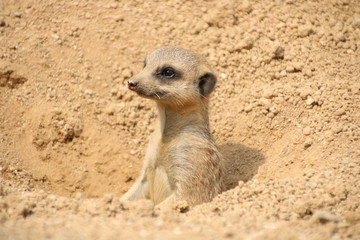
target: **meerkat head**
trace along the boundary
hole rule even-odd
[[[211,70],[205,58],[198,54],[192,51],[176,47],[162,47],[147,55],[144,61],[144,66],[141,72],[131,78],[128,82],[128,86],[130,90],[134,91],[143,97],[152,99],[157,101],[163,103],[179,107],[190,105],[205,101],[214,88],[217,80],[215,75]]]

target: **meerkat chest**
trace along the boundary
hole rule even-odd
[[[146,153],[146,157],[145,158],[147,162],[145,163],[147,166],[148,167],[155,168],[157,164],[157,161],[161,146],[161,135],[156,129],[152,134],[149,141]]]
[[[194,149],[199,143],[194,137],[184,133],[177,134],[179,135],[168,137],[167,139],[166,135],[159,144],[157,153],[156,164],[165,167],[169,172],[177,168],[174,166],[179,166],[187,163],[185,162],[192,161],[191,156]]]
[[[175,186],[174,178],[172,177],[171,168],[167,157],[168,153],[168,149],[167,144],[164,144],[161,137],[162,135],[155,131],[152,136],[149,143],[147,155],[148,155],[148,161],[147,165],[145,169],[146,175],[149,185],[150,197],[154,202],[156,204],[160,203],[170,195]]]
[[[181,157],[185,159],[186,152],[180,150],[184,148],[181,139],[178,139],[178,137],[173,137],[170,139],[162,137],[156,138],[156,137],[152,139],[152,143],[149,144],[150,157],[150,161],[148,167],[155,171],[159,167],[165,170],[169,175],[173,175],[172,170],[173,166],[177,164],[177,159]]]

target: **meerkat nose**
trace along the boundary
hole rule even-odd
[[[134,90],[137,85],[137,82],[135,82],[131,80],[129,80],[128,83],[128,87],[130,90]]]

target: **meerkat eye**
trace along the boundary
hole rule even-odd
[[[174,78],[176,74],[174,70],[172,68],[168,67],[166,68],[164,68],[160,73],[161,76],[168,78]]]

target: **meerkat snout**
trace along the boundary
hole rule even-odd
[[[130,90],[134,90],[136,88],[137,84],[137,83],[131,80],[128,81],[128,86]]]
[[[175,47],[162,47],[147,55],[144,62],[144,67],[140,73],[132,77],[128,82],[129,89],[136,92],[141,96],[165,103],[178,106],[191,105],[196,103],[208,96],[214,89],[217,80],[215,75],[211,70],[206,60],[200,55],[192,51]]]

